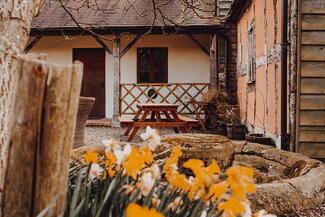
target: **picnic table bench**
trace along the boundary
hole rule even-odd
[[[209,104],[205,102],[195,101],[192,101],[188,102],[188,104],[193,106],[194,111],[195,115],[195,119],[198,120],[204,132],[207,132],[206,126],[205,126],[208,119],[210,118],[211,114],[211,109],[209,109]],[[201,117],[202,113],[204,114],[204,117]]]
[[[169,104],[165,103],[138,103],[137,106],[138,110],[134,117],[135,118],[127,117],[119,117],[118,119],[122,127],[128,128],[127,129],[124,135],[129,136],[127,141],[131,142],[138,131],[140,127],[146,127],[148,126],[156,128],[161,127],[173,128],[176,133],[182,132],[184,133],[188,132],[193,127],[199,124],[198,120],[193,119],[183,116],[178,115],[177,112],[178,105]]]

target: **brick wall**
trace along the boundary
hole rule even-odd
[[[231,104],[237,104],[237,99],[236,76],[237,46],[237,31],[236,24],[228,24],[223,28],[219,30],[218,56],[218,83],[220,88],[226,90],[228,94],[229,98]],[[224,48],[227,44],[227,49]]]

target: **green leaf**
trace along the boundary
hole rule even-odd
[[[69,217],[72,217],[73,212],[76,206],[78,199],[78,197],[81,185],[82,175],[80,172],[77,178],[76,185],[74,189],[72,199],[70,208]]]
[[[118,179],[113,179],[109,186],[108,190],[106,192],[105,196],[100,205],[95,216],[96,217],[100,217],[101,211],[102,213],[103,208],[111,193],[116,184],[117,180]]]
[[[73,217],[78,217],[80,212],[81,211],[86,200],[86,198],[83,198],[75,210],[73,211],[72,216]]]

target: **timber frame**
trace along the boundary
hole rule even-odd
[[[95,29],[90,29],[96,34],[92,34],[89,32],[84,32],[77,28],[46,29],[41,30],[39,29],[32,29],[30,35],[36,37],[26,49],[30,49],[39,41],[42,36],[51,36],[72,35],[70,36],[79,35],[90,36],[94,38],[101,47],[105,49],[105,51],[113,57],[113,89],[114,93],[113,98],[113,117],[112,126],[118,127],[119,125],[117,119],[120,115],[120,94],[121,58],[141,39],[145,38],[146,35],[167,34],[184,34],[210,58],[210,84],[211,88],[219,88],[219,71],[221,66],[218,66],[218,42],[220,31],[226,31],[227,27],[221,25],[207,26],[187,26],[177,27],[173,26],[161,27],[153,27],[150,33],[148,33],[148,27],[118,27]],[[207,47],[194,36],[194,34],[198,34],[211,35],[210,45]],[[133,34],[136,36],[123,48],[121,48],[120,38],[125,34]],[[106,42],[108,40],[104,37],[99,36],[102,35],[116,35],[112,40],[114,46],[110,47]],[[227,73],[227,70],[222,70],[222,73]]]

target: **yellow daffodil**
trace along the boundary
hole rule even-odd
[[[145,164],[145,157],[138,151],[136,147],[132,146],[132,150],[125,162],[124,160],[123,166],[125,169],[127,174],[135,179],[137,175]]]
[[[147,146],[140,149],[140,150],[143,158],[145,162],[145,163],[150,164],[153,162],[153,158],[152,153],[149,147]]]
[[[112,139],[104,139],[101,141],[102,143],[106,148],[105,152],[110,152],[116,149],[116,148],[120,148],[120,146],[117,141],[118,140]]]
[[[139,180],[137,184],[137,187],[141,190],[141,194],[144,196],[148,196],[148,195],[153,187],[156,181],[152,174],[153,173],[147,172],[145,173],[143,173]]]
[[[101,175],[102,175],[104,170],[98,165],[100,164],[94,163],[93,163],[90,168],[89,175],[89,179],[92,180],[99,177]]]
[[[211,185],[209,189],[208,196],[208,198],[212,197],[213,201],[214,200],[221,197],[227,190],[229,186],[230,185],[226,182],[225,181],[215,184]]]
[[[84,158],[86,162],[86,163],[90,164],[88,163],[97,163],[98,161],[98,154],[93,151],[95,150],[89,150],[88,152],[87,150]]]
[[[184,174],[180,174],[176,173],[178,174],[173,174],[167,177],[167,179],[171,185],[175,187],[175,188],[179,188],[183,190],[185,192],[187,192],[189,190],[190,186],[189,182],[187,180],[185,175]]]
[[[219,166],[215,160],[212,160],[211,164],[207,167],[206,168],[206,172],[209,174],[216,174],[221,172],[221,170]]]
[[[112,152],[107,152],[105,153],[106,159],[106,161],[105,161],[108,173],[109,176],[112,177],[115,175],[117,169],[118,170],[119,170],[119,166],[116,165],[117,161],[117,159],[114,153]],[[115,170],[112,169],[115,168]]]
[[[126,210],[126,216],[129,217],[143,217],[141,216],[150,217],[164,217],[161,213],[157,212],[154,208],[149,209],[148,207],[142,207],[139,205],[134,203],[129,205],[128,206]]]
[[[145,141],[152,151],[154,151],[158,144],[159,146],[161,142],[161,139],[159,133],[156,129],[152,129],[149,125],[148,127],[147,125],[146,132],[141,134],[140,137]]]
[[[183,204],[182,198],[179,196],[175,198],[173,202],[172,200],[171,204],[170,202],[166,208],[167,211],[170,210],[173,212],[177,212],[178,211],[177,208]]]
[[[132,149],[131,145],[127,144],[122,151],[120,147],[116,149],[113,151],[117,159],[116,165],[117,163],[117,165],[121,165],[128,157],[131,153]]]
[[[151,167],[147,168],[146,167],[143,171],[144,173],[148,172],[151,173],[154,179],[159,179],[160,177],[160,169],[158,165],[157,164],[153,164]]]
[[[192,170],[194,174],[198,181],[198,184],[207,186],[208,188],[213,182],[213,176],[221,171],[215,160],[214,159],[208,167],[204,167],[204,165],[203,161],[196,159],[191,159],[187,161],[182,165],[186,168],[188,168]]]
[[[204,186],[201,185],[197,182],[193,182],[195,183],[191,185],[188,195],[189,199],[193,200],[193,199],[197,200],[201,198],[202,200],[203,198],[206,193]],[[197,181],[197,179],[194,179],[194,181]]]
[[[224,216],[227,217],[236,217],[237,214],[244,213],[246,209],[245,208],[241,202],[236,198],[235,197],[231,197],[230,199],[225,202],[220,203],[218,206],[218,210],[224,212]]]
[[[182,146],[175,146],[172,150],[172,152],[169,158],[167,158],[164,165],[163,170],[166,173],[172,173],[176,170],[175,169],[177,170],[177,166],[178,162],[180,156],[182,156],[181,147]]]
[[[251,180],[253,177],[253,169],[248,167],[230,167],[225,173],[228,177],[227,182],[228,182],[235,197],[242,201],[246,201],[246,193],[249,192],[255,192],[255,188],[254,185]]]

